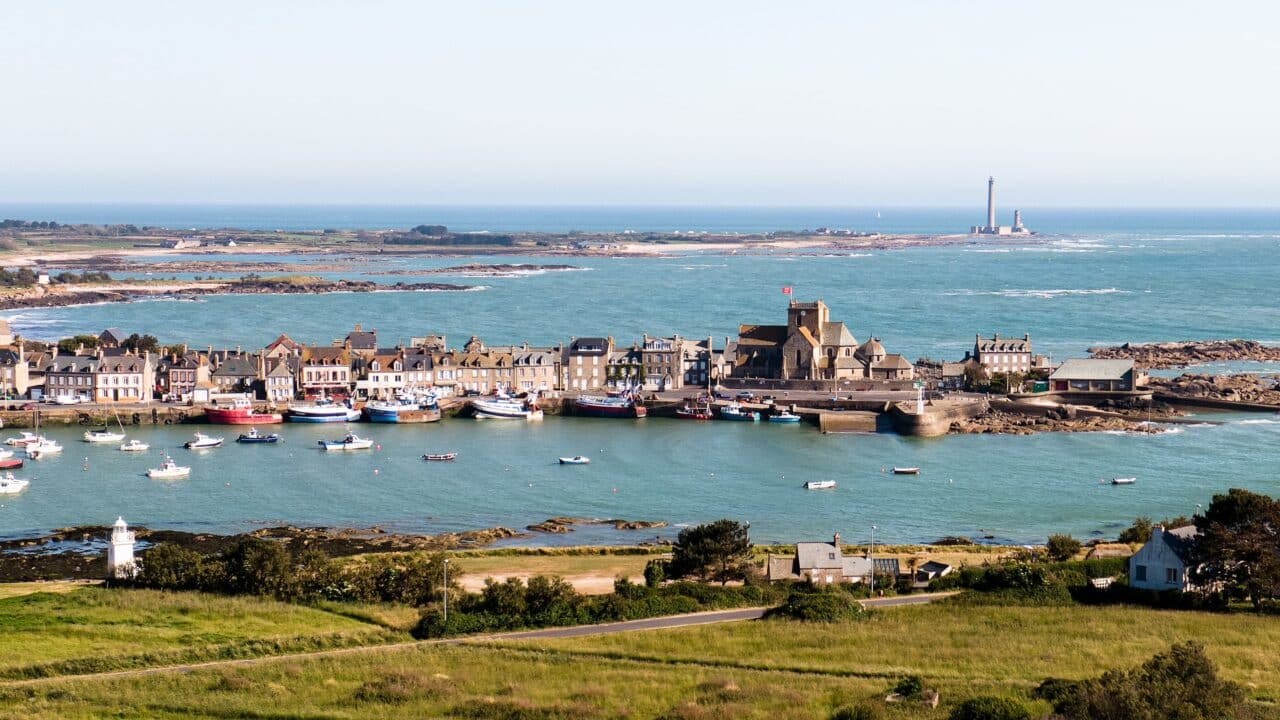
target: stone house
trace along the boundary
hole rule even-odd
[[[119,348],[123,342],[128,338],[119,328],[112,327],[104,330],[98,337],[98,346],[104,348]]]
[[[162,397],[182,398],[189,397],[198,383],[202,381],[210,381],[211,369],[206,355],[191,350],[180,354],[175,353],[158,357],[156,365],[156,392]]]
[[[259,376],[258,360],[256,356],[242,352],[239,347],[233,352],[225,349],[211,354],[209,359],[213,369],[209,372],[209,377],[214,386],[214,391],[218,393],[243,393],[254,392]]]
[[[378,351],[376,329],[364,331],[361,325],[357,323],[351,332],[342,340],[334,340],[332,344],[336,347],[345,347],[353,356],[366,359],[371,357]]]
[[[287,403],[296,397],[296,380],[300,364],[298,356],[292,355],[270,358],[264,353],[261,357],[266,370],[263,380],[263,394],[266,400],[275,403]]]
[[[1198,533],[1196,526],[1189,526],[1167,530],[1158,526],[1153,529],[1150,539],[1129,560],[1129,585],[1135,588],[1162,591],[1171,590],[1181,592],[1192,588],[1187,576],[1189,555]]]
[[[19,343],[15,348],[6,347],[0,349],[0,395],[6,398],[25,397],[30,387],[30,370],[24,347]]]
[[[550,392],[556,389],[559,376],[558,352],[552,348],[531,348],[526,344],[511,350],[514,379],[512,390],[531,393]]]
[[[606,385],[609,390],[627,391],[642,387],[645,381],[643,353],[638,346],[634,345],[628,348],[616,349],[610,353],[606,369]]]
[[[402,394],[406,384],[404,358],[402,351],[398,347],[388,349],[378,349],[362,366],[361,376],[356,382],[357,395],[370,399],[378,399],[387,400]]]
[[[565,346],[562,367],[562,387],[567,390],[581,392],[598,392],[606,388],[608,360],[614,349],[614,341],[612,337],[575,337]]]
[[[1027,374],[1033,367],[1033,352],[1029,334],[1024,334],[1023,338],[1002,338],[997,332],[990,340],[979,334],[975,335],[975,343],[973,349],[961,362],[975,362],[980,365],[990,374],[1003,373],[1003,374],[1014,373]]]
[[[404,371],[403,389],[410,394],[426,394],[435,388],[434,379],[434,363],[432,353],[416,348],[410,348],[402,351],[402,359]]]
[[[1137,387],[1134,363],[1132,359],[1067,359],[1049,376],[1050,391],[1057,393],[1065,393],[1134,392]]]
[[[299,372],[300,389],[306,399],[315,399],[321,396],[336,399],[345,399],[351,392],[352,380],[351,353],[345,346],[316,346],[308,345],[301,348]]]
[[[796,556],[769,556],[766,563],[766,576],[769,581],[808,581],[816,585],[827,585],[844,582],[858,583],[867,581],[872,574],[873,560],[863,556],[844,556],[840,535],[836,533],[831,542],[796,542],[797,552]]]

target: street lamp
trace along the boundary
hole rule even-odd
[[[443,576],[444,580],[443,585],[443,620],[447,629],[448,601],[448,572],[449,558],[445,557],[443,561]]]
[[[870,560],[870,576],[870,594],[874,597],[875,587],[875,577],[874,550],[876,525],[871,525],[871,541],[868,559]]]

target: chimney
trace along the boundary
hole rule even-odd
[[[840,533],[836,532],[833,537],[833,543],[837,550],[841,550],[842,546]]]
[[[360,323],[355,323],[353,332],[360,332],[362,331],[362,327]]]
[[[236,347],[235,354],[240,356],[241,352],[241,345],[237,345]]]

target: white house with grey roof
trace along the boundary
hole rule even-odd
[[[1049,377],[1051,391],[1058,393],[1098,393],[1102,392],[1129,393],[1136,391],[1138,383],[1133,360],[1129,359],[1071,359],[1064,361]]]
[[[844,556],[839,533],[835,533],[832,542],[796,542],[797,552],[796,556],[769,556],[766,568],[766,576],[769,581],[808,581],[816,585],[826,585],[844,582],[859,583],[868,580],[872,573],[873,561],[865,556]]]
[[[972,361],[977,363],[990,373],[1027,373],[1032,369],[1033,357],[1029,332],[1021,338],[1002,337],[998,332],[991,338],[985,338],[980,334],[976,335],[974,347],[969,357],[965,357],[965,362]]]
[[[1158,526],[1153,529],[1149,541],[1129,559],[1129,585],[1135,588],[1162,591],[1184,591],[1191,588],[1187,575],[1190,552],[1199,531],[1194,525],[1167,530]]]

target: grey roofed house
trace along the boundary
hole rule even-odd
[[[1025,334],[1023,338],[1003,338],[997,333],[991,338],[986,338],[976,334],[974,354],[978,356],[985,353],[1031,353],[1031,345],[1029,334]]]
[[[1121,380],[1134,369],[1134,362],[1130,359],[1081,359],[1077,358],[1065,360],[1050,376],[1050,380]]]
[[[831,542],[796,542],[797,555],[793,556],[770,556],[767,565],[767,579],[771,581],[785,580],[800,581],[805,580],[822,585],[838,582],[862,582],[870,576],[871,560],[861,556],[845,556],[840,538],[837,533]]]
[[[100,344],[112,347],[118,347],[127,337],[120,328],[112,327],[104,330],[99,336],[99,340]]]
[[[257,378],[257,366],[255,358],[247,354],[229,354],[218,360],[218,366],[211,372],[212,377],[227,378]]]
[[[1198,535],[1198,527],[1188,526],[1167,530],[1158,526],[1153,529],[1150,539],[1129,559],[1129,586],[1140,589],[1183,591],[1191,588],[1188,577],[1191,552]]]
[[[377,347],[376,328],[369,331],[363,331],[361,324],[356,324],[352,332],[348,333],[345,339],[349,346],[352,350],[369,351],[376,351]]]
[[[572,340],[568,348],[568,352],[572,355],[603,355],[607,354],[610,343],[608,338],[600,337],[580,337]]]
[[[930,560],[919,566],[916,570],[916,580],[924,582],[950,574],[954,569],[951,565],[936,561]]]
[[[405,371],[424,371],[433,369],[433,359],[431,353],[412,350],[406,350],[403,359]]]

